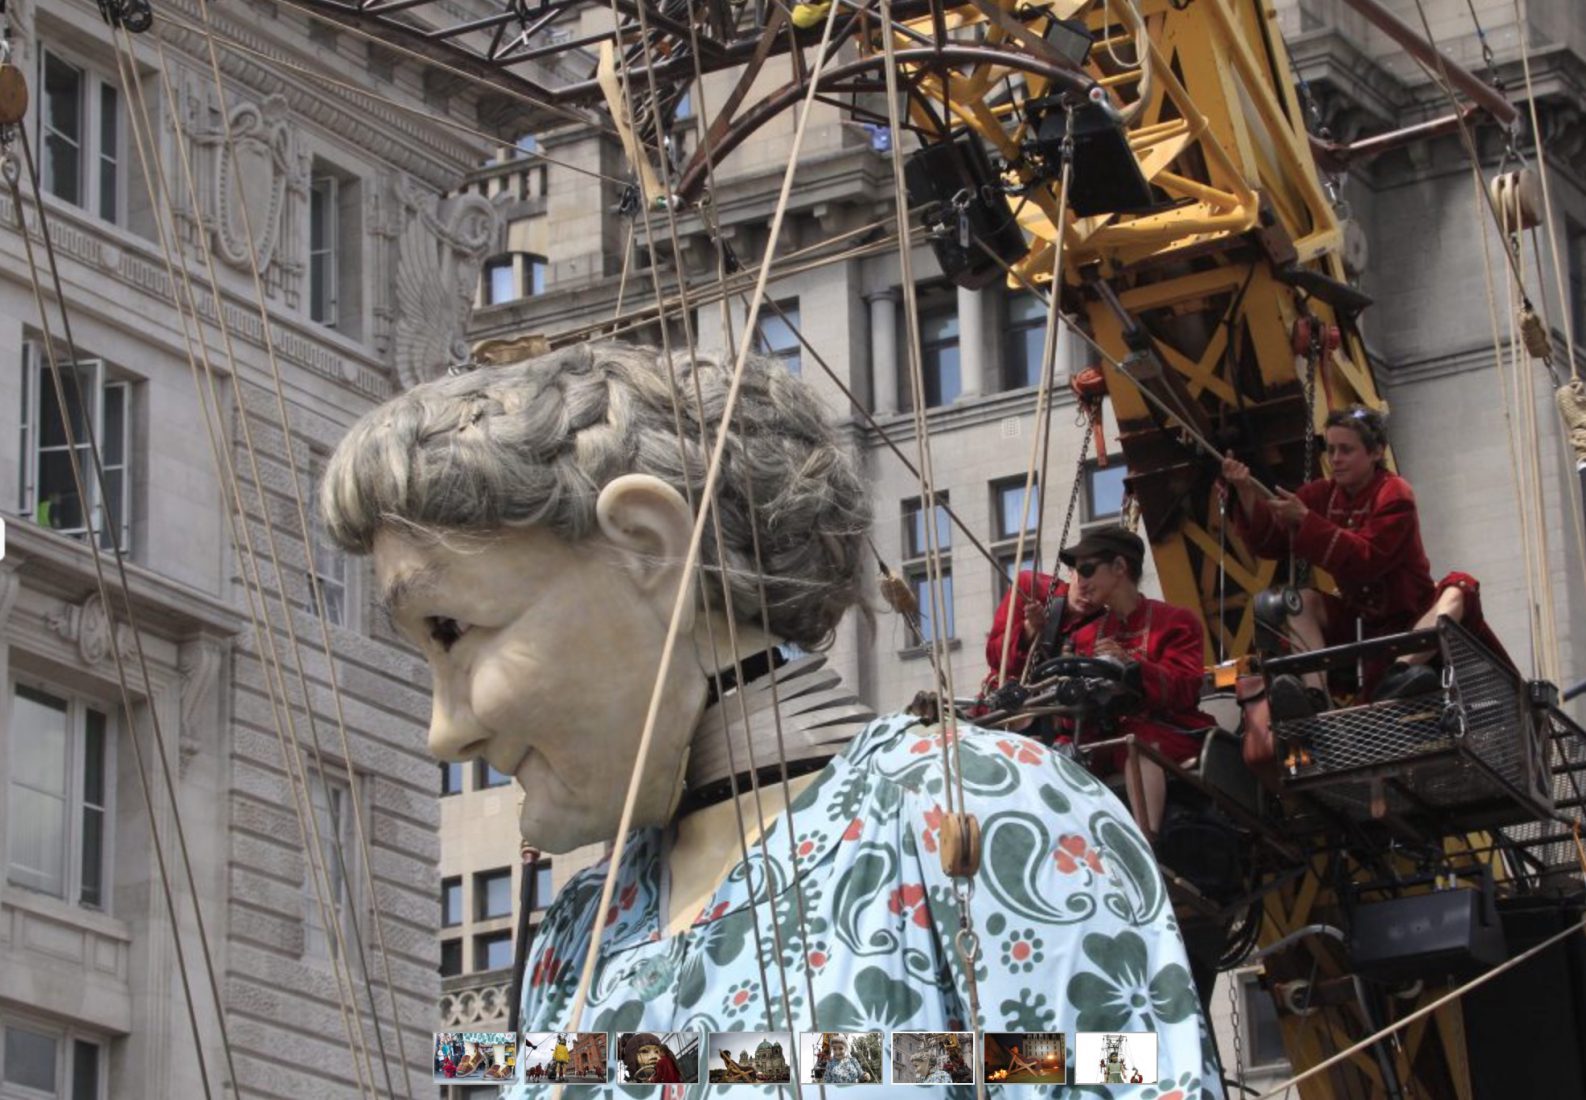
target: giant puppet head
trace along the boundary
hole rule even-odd
[[[684,569],[700,495],[731,382],[731,365],[678,355],[673,365],[657,350],[609,343],[582,346],[419,385],[364,416],[340,443],[325,472],[320,503],[329,536],[350,553],[371,554],[383,601],[395,626],[425,654],[434,675],[430,751],[441,760],[480,758],[517,779],[525,793],[520,830],[532,845],[554,853],[615,836],[681,583],[693,587],[677,632],[633,825],[664,824],[676,807],[693,732],[705,707],[708,675],[729,664],[723,609],[730,604],[739,636],[760,647],[786,640],[810,650],[827,645],[841,616],[859,598],[863,540],[871,516],[864,488],[810,389],[774,361],[750,358],[733,413],[716,494],[723,554],[707,525],[695,576]],[[769,638],[759,633],[762,602],[769,616]]]

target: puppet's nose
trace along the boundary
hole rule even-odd
[[[457,699],[441,678],[437,678],[434,689],[432,713],[428,736],[428,743],[431,754],[441,761],[465,761],[483,754],[489,734],[478,722],[465,698]]]

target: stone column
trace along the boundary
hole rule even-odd
[[[894,414],[898,411],[899,391],[899,358],[897,340],[897,304],[900,294],[895,287],[865,296],[870,308],[871,377],[871,411],[878,416]]]
[[[960,400],[974,399],[986,393],[985,320],[985,297],[982,292],[959,287],[957,291],[957,311],[959,331],[959,349],[962,387]]]

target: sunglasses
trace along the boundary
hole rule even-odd
[[[1089,579],[1106,563],[1100,560],[1088,560],[1074,565],[1074,571],[1080,578]]]

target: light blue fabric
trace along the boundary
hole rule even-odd
[[[665,839],[662,829],[636,830],[629,839],[602,943],[601,959],[581,1019],[568,1020],[606,867],[592,868],[571,879],[553,902],[533,945],[522,992],[524,1030],[697,1031],[705,1054],[710,1032],[745,1030],[1130,1031],[1158,1032],[1160,1083],[1127,1090],[1137,1100],[1223,1100],[1216,1063],[1167,894],[1149,848],[1123,806],[1088,772],[1027,738],[961,726],[959,750],[965,801],[982,826],[983,859],[969,896],[970,924],[980,939],[976,973],[980,1016],[971,1020],[966,974],[954,944],[961,918],[953,882],[942,870],[937,842],[946,801],[940,727],[897,714],[869,724],[793,803],[793,846],[803,872],[800,890],[793,890],[793,857],[781,816],[684,934],[663,938]],[[771,1095],[775,1088],[708,1086],[708,1064],[688,1097]],[[1020,1085],[1010,1097],[1114,1095],[1106,1090]],[[971,1086],[910,1087],[910,1100],[973,1096]],[[579,1086],[570,1096],[619,1095],[613,1086]],[[539,1094],[521,1080],[507,1094],[514,1100]]]

